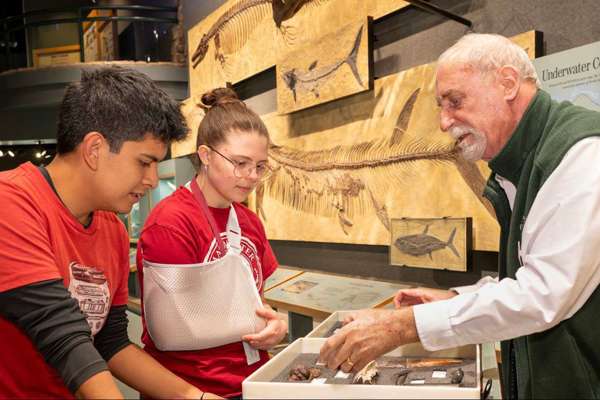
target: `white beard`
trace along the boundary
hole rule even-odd
[[[461,151],[461,155],[466,161],[473,162],[481,160],[486,149],[487,145],[487,137],[481,132],[467,126],[453,126],[450,131],[450,135],[457,140],[462,136],[469,133],[472,136],[460,142],[458,146]]]

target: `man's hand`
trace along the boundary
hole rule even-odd
[[[363,310],[355,312],[346,320],[347,324],[334,335],[328,339],[321,349],[320,354],[320,360],[325,363],[331,369],[341,368],[345,372],[358,371],[371,361],[401,345],[418,341],[418,337],[412,308],[405,308],[398,310]]]
[[[432,302],[452,298],[458,294],[456,291],[427,288],[419,287],[420,288],[404,289],[398,291],[394,298],[394,304],[397,309],[403,307]]]
[[[266,320],[266,327],[258,333],[246,335],[242,337],[242,340],[247,342],[254,348],[262,350],[267,350],[280,343],[287,333],[287,324],[279,318],[276,312],[269,307],[256,310],[256,314]]]

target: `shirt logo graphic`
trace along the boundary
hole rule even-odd
[[[247,261],[251,268],[252,272],[258,291],[260,292],[263,284],[262,267],[255,245],[246,237],[242,236],[240,242],[241,250],[240,255]],[[217,249],[217,244],[214,238],[203,262],[209,262],[221,258],[225,255]],[[225,246],[228,247],[228,238],[226,232],[221,232],[221,238]]]
[[[69,288],[72,297],[76,299],[79,303],[79,307],[85,316],[93,336],[101,329],[104,324],[109,311],[111,302],[109,289],[107,279],[104,272],[92,267],[82,265],[72,261],[69,266],[70,277]]]

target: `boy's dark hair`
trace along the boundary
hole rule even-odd
[[[81,81],[72,83],[68,86],[60,107],[57,137],[57,154],[64,154],[73,151],[83,140],[86,134],[93,131],[100,132],[106,139],[112,152],[118,153],[124,141],[140,141],[148,133],[167,144],[183,139],[187,135],[188,129],[178,103],[154,83],[149,77],[135,70],[114,66],[88,71],[82,70]]]

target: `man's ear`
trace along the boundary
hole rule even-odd
[[[198,147],[197,153],[202,164],[204,165],[208,165],[209,157],[209,153],[210,149],[206,145],[202,145]]]
[[[84,161],[92,171],[96,171],[98,169],[100,154],[103,148],[107,145],[106,140],[102,134],[94,131],[86,134],[80,146],[82,156]]]
[[[498,71],[499,81],[503,89],[504,93],[504,99],[507,101],[513,101],[518,95],[521,83],[520,73],[512,66],[502,66]]]

